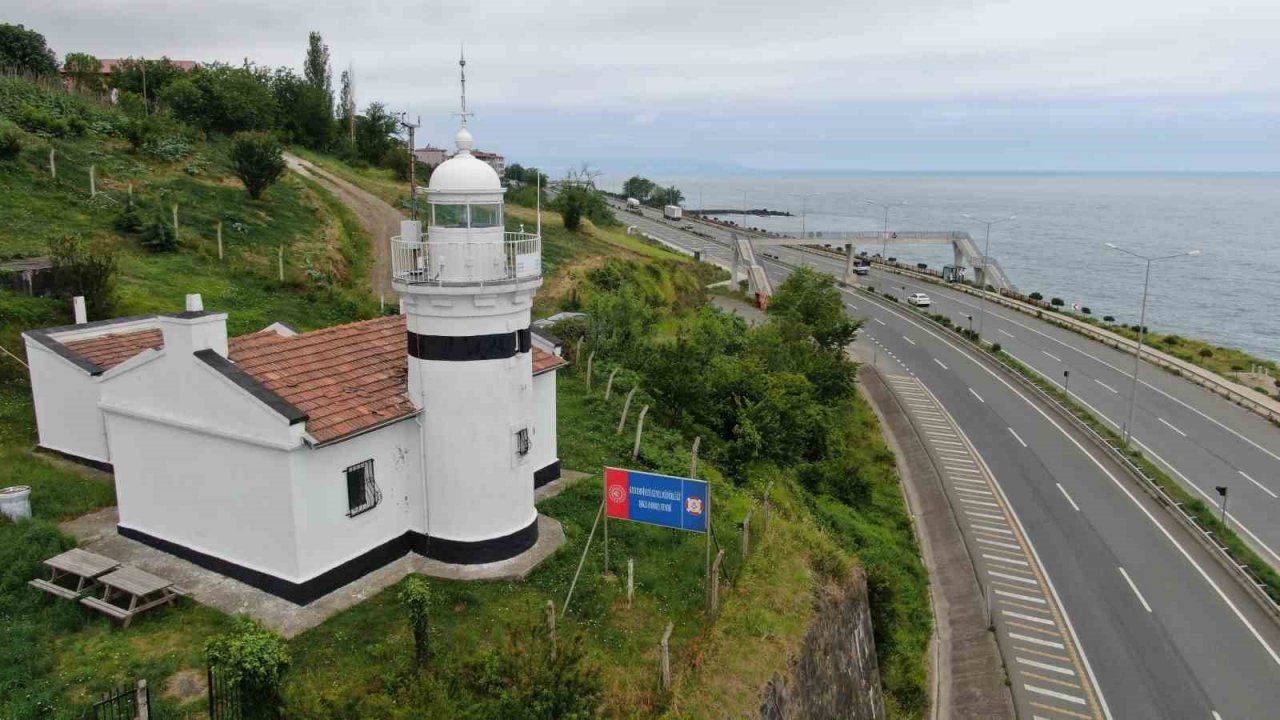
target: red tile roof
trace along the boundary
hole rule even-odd
[[[106,370],[111,368],[148,349],[159,349],[163,347],[163,340],[160,329],[142,330],[108,334],[88,339],[63,343],[66,347]]]
[[[307,432],[319,442],[328,442],[417,412],[407,393],[407,363],[405,317],[397,315],[356,322],[286,337],[271,331],[262,331],[229,339],[229,359],[248,375],[308,415]],[[146,349],[164,347],[160,329],[154,329],[110,334],[63,344],[70,349],[107,370]],[[568,364],[565,359],[536,347],[532,349],[533,374],[541,374]]]

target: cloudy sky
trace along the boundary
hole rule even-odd
[[[374,99],[421,117],[426,141],[446,145],[456,126],[458,45],[466,43],[469,100],[478,145],[553,170],[586,161],[611,173],[824,170],[1280,171],[1280,0],[861,0],[729,0],[385,2],[337,3],[318,0],[60,0],[42,3],[4,0],[1,18],[43,31],[56,52],[87,51],[102,57],[152,56],[301,67],[308,30],[320,30],[331,49],[335,74],[353,66],[361,106]]]

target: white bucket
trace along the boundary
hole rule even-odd
[[[13,486],[0,490],[0,513],[15,521],[31,518],[30,486]]]

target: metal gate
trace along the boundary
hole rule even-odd
[[[211,665],[208,669],[208,708],[210,720],[245,720],[244,705],[239,679],[228,675]]]
[[[93,704],[93,720],[134,720],[139,717],[145,717],[150,703],[149,688],[145,682],[141,682],[135,687],[128,687],[118,688],[105,694],[102,699]]]

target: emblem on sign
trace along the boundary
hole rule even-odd
[[[611,485],[608,489],[609,500],[614,503],[623,503],[626,499],[626,489],[620,485]]]
[[[695,496],[691,496],[686,498],[685,508],[688,513],[695,516],[701,515],[703,511],[703,502],[701,498]]]

